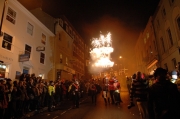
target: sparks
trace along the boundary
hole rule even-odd
[[[112,47],[111,34],[110,32],[105,36],[101,34],[100,33],[100,37],[98,38],[93,38],[91,43],[92,47],[91,52],[90,50],[91,58],[92,59],[94,63],[93,62],[92,66],[99,67],[112,67],[114,64],[114,62],[110,61],[110,55],[113,51],[114,49]]]

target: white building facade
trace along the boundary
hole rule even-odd
[[[47,79],[51,80],[53,63],[51,60],[52,58],[52,51],[50,45],[50,39],[55,35],[47,28],[35,17],[25,8],[16,0],[8,0],[7,4],[5,6],[4,16],[3,21],[2,28],[3,36],[0,37],[0,78],[11,78],[12,80],[17,79],[18,79],[19,75],[23,73],[28,74],[35,74],[35,76],[39,76],[43,79]],[[1,13],[4,11],[0,11]],[[0,10],[2,9],[1,7]]]
[[[153,22],[155,31],[155,35],[156,37],[159,55],[160,56],[159,58],[160,66],[168,70],[168,71],[172,71],[176,69],[177,62],[180,62],[180,0],[160,0],[160,1],[155,14],[154,13],[154,18]]]

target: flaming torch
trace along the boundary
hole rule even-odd
[[[113,63],[110,59],[110,55],[113,51],[114,49],[112,47],[111,33],[110,32],[105,36],[101,34],[100,33],[100,37],[98,38],[93,38],[91,43],[92,47],[91,52],[90,50],[91,58],[93,63],[92,66],[104,68],[111,67],[114,65],[114,61]]]

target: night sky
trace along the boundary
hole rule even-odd
[[[153,15],[160,0],[18,0],[28,9],[33,9],[41,6],[43,10],[52,16],[57,17],[64,14],[68,19],[84,40],[87,42],[94,37],[99,37],[100,32],[105,35],[107,32],[111,32],[114,50],[114,52],[112,55],[113,60],[116,61],[120,55],[124,56],[128,59],[132,57],[134,53],[134,46],[138,37],[140,33],[145,27],[150,15]]]

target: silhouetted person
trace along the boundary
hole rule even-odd
[[[150,119],[180,119],[180,95],[177,88],[176,84],[174,84],[166,79],[167,72],[165,69],[161,68],[157,68],[155,71],[154,75],[156,82],[149,88],[148,105]]]

